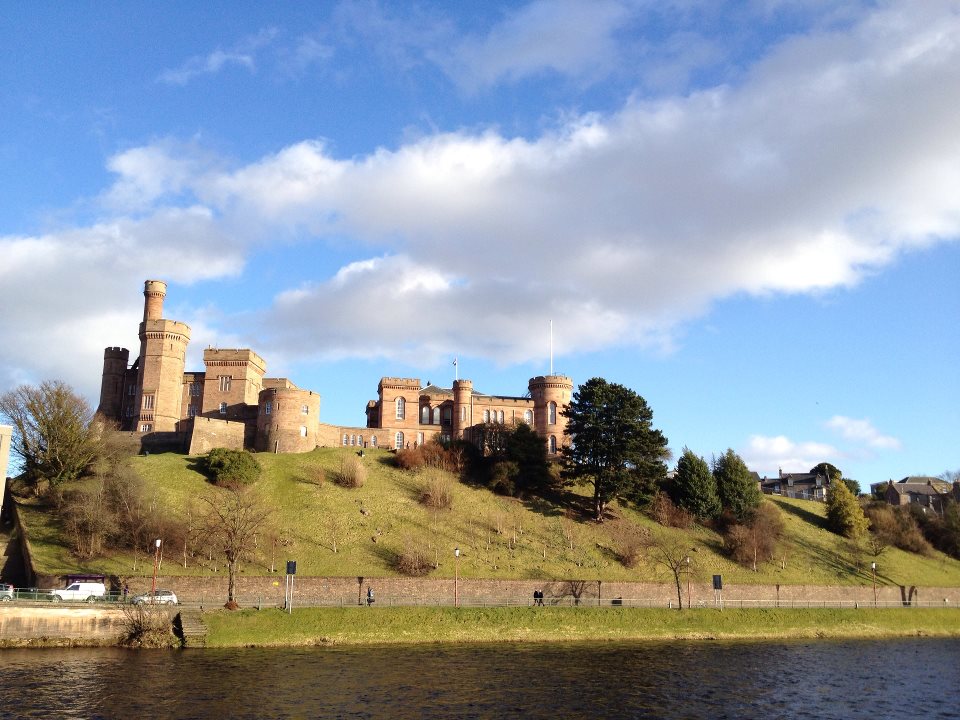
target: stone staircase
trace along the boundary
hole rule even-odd
[[[175,621],[175,628],[182,641],[184,647],[204,647],[206,643],[207,632],[207,628],[202,618],[202,612],[198,609],[181,609]]]

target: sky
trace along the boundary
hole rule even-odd
[[[732,447],[761,475],[804,471],[825,460],[862,484],[960,469],[960,331],[960,2],[789,0],[535,0],[531,2],[19,2],[0,0],[0,392],[49,379],[63,380],[97,406],[104,347],[122,345],[136,354],[146,278],[169,282],[164,314],[193,328],[187,370],[202,370],[203,347],[251,347],[267,360],[267,373],[320,393],[322,421],[361,427],[381,376],[415,377],[449,387],[456,372],[486,394],[523,395],[530,377],[551,372],[621,383],[645,397],[676,458],[687,447],[708,460]]]

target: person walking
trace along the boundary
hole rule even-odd
[[[374,602],[374,593],[371,586],[368,586],[367,593],[367,604],[369,608]]]

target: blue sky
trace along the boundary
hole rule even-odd
[[[359,426],[381,375],[399,375],[450,385],[453,359],[481,392],[523,394],[529,377],[550,371],[550,319],[554,329],[554,369],[581,382],[596,375],[627,385],[646,397],[677,456],[685,445],[707,458],[733,447],[762,475],[830,461],[863,483],[959,469],[960,385],[957,373],[960,249],[960,6],[955,2],[560,0],[552,2],[140,3],[2,3],[0,80],[0,390],[49,378],[64,379],[96,404],[103,347],[120,344],[136,351],[144,279],[168,280],[167,316],[192,325],[189,369],[200,369],[203,347],[252,347],[267,359],[269,373],[322,394],[322,420]]]

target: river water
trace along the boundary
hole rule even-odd
[[[116,649],[0,650],[0,718],[335,718],[798,718],[960,718],[960,640],[917,639],[890,641],[802,641],[766,643],[672,642],[618,644],[438,646],[390,648],[343,648],[128,651]]]

